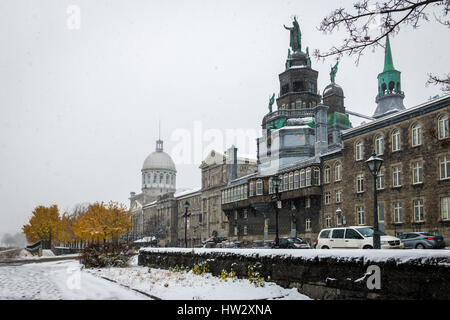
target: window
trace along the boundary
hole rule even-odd
[[[283,191],[288,191],[289,189],[289,187],[288,174],[285,174],[284,177],[284,182]]]
[[[336,203],[341,203],[342,201],[342,190],[337,190],[336,193]]]
[[[234,228],[234,236],[238,236],[238,228],[236,225]]]
[[[156,184],[157,182],[157,174],[154,174],[153,179],[153,183]]]
[[[308,197],[306,197],[305,200],[305,208],[310,208],[311,204],[310,202],[310,198]]]
[[[168,174],[166,174],[166,184],[169,184],[170,179]]]
[[[326,192],[324,196],[325,201],[325,205],[329,205],[331,202],[331,194],[330,192]]]
[[[418,123],[417,123],[412,126],[412,136],[411,138],[412,146],[418,146],[422,144],[422,129],[420,124]]]
[[[163,173],[160,173],[160,184],[162,184],[163,180]]]
[[[417,161],[412,164],[412,176],[413,184],[418,184],[423,183],[423,166],[421,161]]]
[[[364,192],[364,175],[362,174],[357,174],[356,179],[356,187],[357,193],[361,193]]]
[[[247,235],[248,233],[248,229],[247,225],[244,225],[243,228],[243,235]]]
[[[401,223],[403,222],[402,207],[402,203],[400,202],[395,202],[394,205],[394,223]]]
[[[379,190],[384,189],[385,179],[384,174],[385,176],[385,172],[383,168],[382,167],[377,175],[376,182],[376,186],[377,190]]]
[[[335,165],[335,181],[341,181],[342,179],[342,164],[339,162],[338,161]]]
[[[358,141],[355,146],[355,159],[356,161],[363,160],[363,143],[362,141]]]
[[[401,150],[400,149],[400,131],[397,129],[395,129],[392,133],[392,150],[393,152]]]
[[[319,235],[319,238],[329,238],[330,232],[333,230],[322,230]],[[331,219],[328,215],[327,218],[328,219],[329,217],[331,222]]]
[[[244,193],[243,198],[246,199],[248,198],[248,187],[246,183],[243,187],[244,191]]]
[[[249,184],[249,196],[254,196],[254,184],[255,183],[251,182]]]
[[[441,216],[442,220],[450,220],[450,197],[445,197],[441,198]]]
[[[294,189],[298,189],[299,187],[299,172],[297,171],[295,171],[294,176]]]
[[[365,224],[364,215],[364,207],[362,206],[358,206],[356,212],[357,210],[357,224],[359,225],[363,225]]]
[[[256,183],[256,195],[262,195],[263,193],[263,184],[262,180],[258,180]]]
[[[439,139],[444,139],[449,137],[449,119],[448,115],[441,115],[443,116],[439,117],[438,123]]]
[[[401,185],[401,167],[399,166],[394,166],[393,169],[393,187],[400,187]]]
[[[331,171],[329,166],[325,166],[324,171],[324,183],[330,183],[330,176],[331,172],[329,171]]]
[[[294,175],[291,171],[291,173],[289,173],[289,190],[293,190],[294,188]]]
[[[306,178],[305,171],[303,168],[300,172],[300,185],[302,188],[306,186]]]
[[[440,158],[439,157],[440,167],[440,178],[441,180],[450,178],[450,155],[447,155]]]
[[[423,222],[424,220],[424,211],[423,200],[421,199],[417,199],[419,200],[414,200],[413,204],[414,208],[414,221],[417,222]]]
[[[320,169],[318,168],[314,168],[313,171],[313,185],[318,185],[316,186],[320,185]]]
[[[343,239],[344,237],[345,229],[333,229],[332,236],[333,239]]]
[[[384,139],[382,135],[377,135],[375,139],[375,151],[376,155],[382,155],[384,151]]]
[[[270,178],[269,181],[269,194],[273,194],[274,193],[273,178]]]
[[[331,217],[329,216],[327,216],[325,220],[326,228],[330,228],[331,226]]]
[[[311,231],[311,219],[307,218],[309,219],[306,219],[305,224],[305,231]]]
[[[237,220],[238,218],[238,213],[236,209],[234,212],[234,220]]]
[[[352,229],[346,229],[345,236],[346,239],[363,239],[363,238],[356,230]]]
[[[311,168],[307,168],[306,171],[306,186],[311,186]]]

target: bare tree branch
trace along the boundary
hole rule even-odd
[[[353,5],[355,12],[351,13],[343,8],[339,8],[333,11],[323,19],[318,29],[325,33],[332,33],[342,28],[346,31],[347,37],[343,41],[340,46],[333,46],[327,52],[322,52],[315,50],[313,54],[318,60],[333,56],[341,57],[345,53],[351,56],[355,56],[356,65],[367,48],[374,50],[378,47],[385,47],[381,40],[390,34],[396,35],[404,26],[409,26],[414,29],[420,27],[419,23],[423,21],[429,22],[429,14],[424,11],[428,8],[437,8],[439,12],[433,12],[434,20],[439,23],[450,28],[450,20],[447,18],[450,11],[450,0],[389,0],[382,2],[375,2],[373,3],[369,0],[361,0]],[[438,77],[430,78],[428,84],[434,83],[444,85],[444,89],[449,86],[442,82],[436,81],[437,79],[444,80]]]

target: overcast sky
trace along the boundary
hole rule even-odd
[[[57,204],[62,211],[69,210],[77,203],[114,200],[128,204],[129,191],[140,192],[141,176],[140,170],[147,155],[155,150],[159,120],[165,151],[171,154],[183,147],[183,156],[173,155],[177,168],[177,188],[191,188],[200,186],[200,160],[213,146],[221,153],[234,142],[239,149],[237,153],[256,157],[256,144],[250,133],[250,142],[228,141],[227,133],[237,129],[255,133],[259,130],[271,94],[279,91],[278,74],[283,71],[289,45],[289,33],[282,25],[291,25],[293,16],[297,16],[301,27],[303,48],[324,50],[340,43],[344,34],[325,35],[317,30],[320,20],[338,5],[351,6],[353,1],[252,1],[229,1],[73,0],[2,0],[0,7],[0,232],[16,232],[27,222],[35,206]],[[402,88],[405,92],[405,106],[409,107],[427,101],[429,97],[441,93],[438,87],[425,87],[428,72],[441,74],[449,71],[448,54],[450,47],[447,28],[430,22],[414,32],[408,29],[391,39],[394,66],[402,72]],[[378,72],[382,72],[384,51],[367,52],[356,67],[353,58],[345,56],[340,62],[336,82],[344,88],[346,109],[369,115],[374,113]],[[331,58],[322,62],[312,61],[312,67],[319,72],[318,86],[321,92],[329,82],[329,69],[336,61]],[[351,118],[352,124],[357,125],[362,119]]]

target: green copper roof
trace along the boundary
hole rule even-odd
[[[385,53],[384,69],[383,72],[393,70],[395,70],[393,63],[392,54],[390,44],[389,37],[387,34],[386,38]]]

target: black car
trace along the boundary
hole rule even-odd
[[[398,235],[398,237],[404,245],[404,248],[417,249],[434,249],[445,248],[445,243],[442,236],[424,232],[409,232]]]
[[[284,238],[279,238],[279,248],[296,249],[310,249],[310,245],[304,241],[300,238],[296,237],[295,238],[291,237],[282,237]]]

